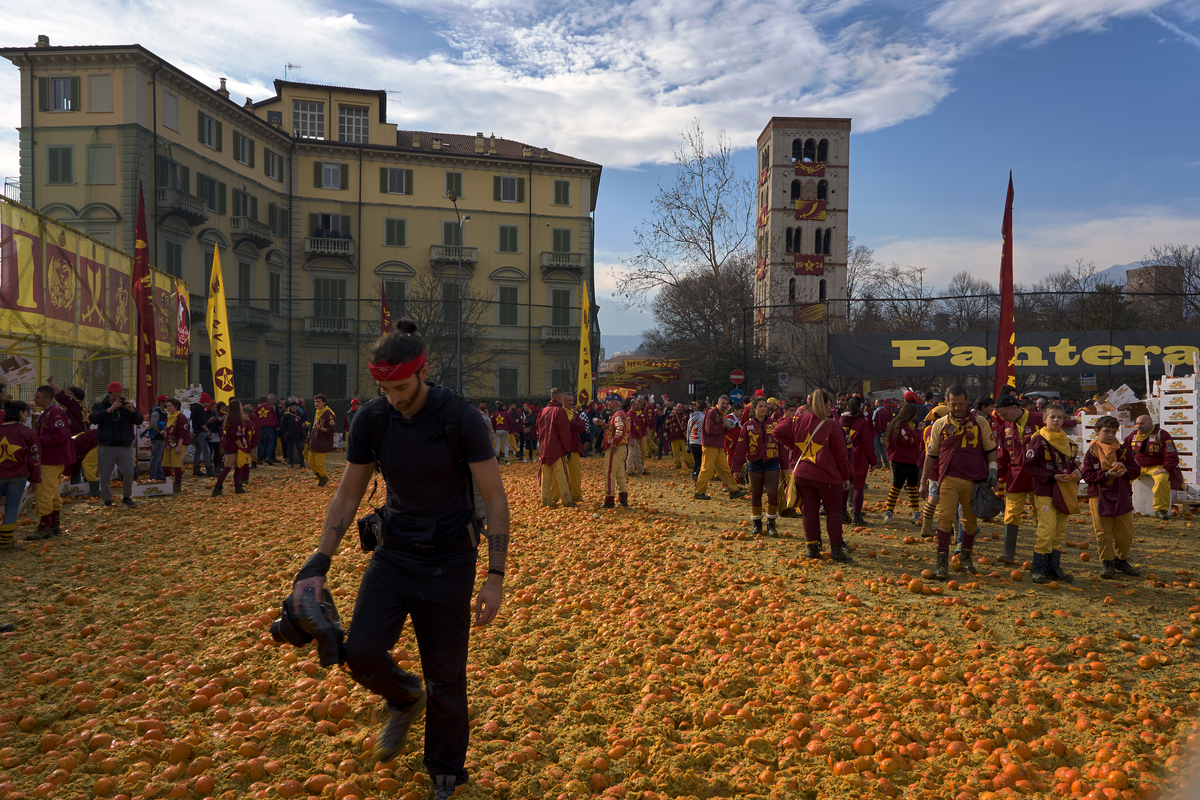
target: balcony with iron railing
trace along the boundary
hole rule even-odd
[[[232,216],[231,221],[231,232],[235,240],[247,240],[254,244],[261,246],[268,246],[274,243],[274,233],[268,225],[250,217],[244,216]]]
[[[208,208],[205,200],[176,188],[166,187],[158,187],[156,191],[157,211],[160,217],[176,215],[190,222],[204,222],[208,220]]]
[[[304,248],[306,255],[317,257],[333,257],[351,259],[354,255],[354,243],[352,239],[341,238],[337,239],[316,237],[307,237],[304,241]]]
[[[457,266],[461,254],[462,263],[464,267],[474,268],[477,262],[478,248],[442,245],[432,245],[430,251],[431,266]]]

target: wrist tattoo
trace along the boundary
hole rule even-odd
[[[495,569],[503,572],[506,562],[509,539],[509,534],[496,534],[488,536],[489,569]]]

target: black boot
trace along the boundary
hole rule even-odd
[[[1103,570],[1100,577],[1103,579],[1111,579],[1115,578],[1117,574],[1116,563],[1114,560],[1105,560],[1103,563]]]
[[[766,536],[773,538],[778,538],[779,534],[776,525],[776,518],[772,517],[768,517],[766,527]]]
[[[937,552],[936,565],[933,577],[936,580],[947,580],[949,577],[949,552]]]
[[[318,487],[325,487],[328,483],[328,476],[323,476],[318,479]]]
[[[247,491],[244,489],[242,484],[235,484],[235,494],[243,494]]]
[[[618,492],[618,503],[623,507],[628,507],[629,505],[627,492]]]
[[[1008,565],[1015,563],[1016,559],[1015,553],[1019,531],[1019,525],[1005,524],[1005,538],[1002,555],[999,556],[997,560],[1002,563]]]
[[[606,496],[604,504],[603,503],[602,508],[609,509],[615,508],[614,496]]]
[[[972,551],[963,549],[959,554],[961,568],[973,575],[978,575],[977,569],[973,561]]]
[[[1136,570],[1127,560],[1119,558],[1115,560],[1114,565],[1116,570],[1127,575],[1136,577],[1141,575],[1140,571]]]
[[[853,563],[853,559],[849,554],[848,549],[843,545],[831,545],[831,559],[836,562],[843,563]]]
[[[1057,580],[1067,583],[1073,583],[1075,577],[1064,572],[1061,567],[1061,556],[1062,554],[1060,550],[1054,550],[1049,556],[1049,565],[1046,570],[1047,575]]]
[[[760,538],[763,534],[763,522],[761,518],[759,519],[752,519],[753,535]]]
[[[1032,575],[1031,579],[1034,584],[1045,584],[1049,582],[1050,578],[1047,574],[1047,566],[1048,556],[1034,552],[1032,556]]]
[[[852,518],[849,511],[844,508],[842,512],[842,520],[844,524],[852,524],[853,522]]]
[[[817,542],[807,542],[807,558],[814,560],[821,560],[821,544],[818,540]]]
[[[860,512],[855,512],[853,516],[853,524],[860,525],[866,525],[867,523],[862,513]]]
[[[223,492],[223,485],[218,484],[213,487],[211,496],[214,497],[220,496]]]

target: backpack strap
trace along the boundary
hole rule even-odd
[[[469,465],[466,460],[466,454],[459,437],[459,422],[469,403],[461,392],[454,391],[449,401],[440,408],[438,413],[437,428],[429,437],[430,442],[445,441],[448,452],[463,482],[470,500],[473,514],[476,512],[475,491]],[[443,416],[448,413],[453,421],[448,424],[443,424]]]

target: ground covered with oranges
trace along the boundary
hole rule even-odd
[[[1189,771],[1200,688],[1194,644],[1200,617],[1196,532],[1188,521],[1139,520],[1132,561],[1144,571],[1141,579],[1101,581],[1088,517],[1073,518],[1067,532],[1074,586],[1033,587],[1026,573],[992,565],[999,525],[982,527],[979,573],[940,586],[920,576],[934,556],[911,524],[882,525],[883,473],[871,476],[869,525],[847,531],[855,564],[803,561],[799,519],[783,520],[781,540],[749,538],[746,506],[714,491],[713,501],[693,501],[689,476],[651,460],[651,475],[630,480],[633,508],[600,510],[600,458],[584,459],[585,509],[540,509],[536,465],[516,465],[503,470],[514,516],[505,605],[493,626],[474,631],[468,673],[472,723],[467,798],[609,797],[931,797],[970,800],[1011,796],[1147,798],[1172,795]],[[254,472],[249,494],[208,498],[209,482],[190,479],[181,498],[144,500],[136,510],[73,502],[64,509],[65,535],[0,556],[0,614],[18,628],[0,637],[0,797],[420,798],[431,790],[422,768],[420,725],[406,756],[382,765],[368,759],[383,707],[339,670],[320,669],[314,653],[274,644],[267,630],[296,571],[313,546],[333,486],[319,490],[309,474],[264,467]],[[348,615],[368,557],[347,540],[329,576],[339,607]],[[394,653],[403,667],[417,669],[415,640],[406,635]]]

